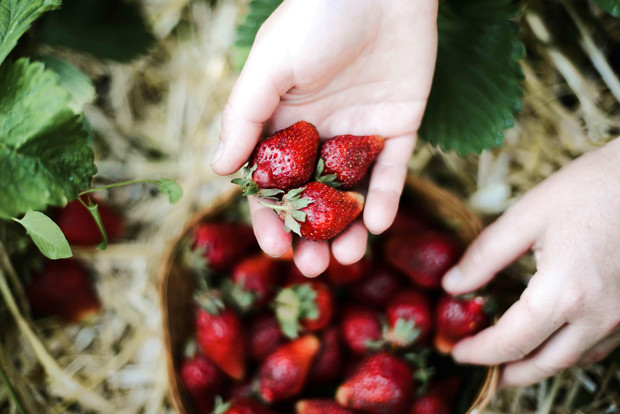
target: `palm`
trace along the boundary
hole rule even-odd
[[[315,0],[286,0],[261,28],[245,67],[232,92],[223,115],[221,140],[226,144],[223,154],[212,166],[219,174],[229,174],[239,169],[248,158],[264,127],[270,132],[284,128],[300,120],[305,120],[314,124],[322,137],[328,138],[340,134],[379,134],[387,138],[384,150],[376,161],[371,177],[364,216],[364,225],[356,223],[333,241],[332,249],[335,257],[342,262],[355,262],[365,251],[367,229],[377,234],[386,229],[394,218],[405,177],[407,163],[415,144],[415,139],[430,88],[436,52],[436,22],[437,2],[424,0]],[[253,202],[252,209],[255,232],[262,248],[269,254],[281,254],[291,243],[291,236],[283,232],[279,218]],[[298,244],[294,260],[305,274],[318,274],[327,266],[329,255],[327,243],[302,242]]]

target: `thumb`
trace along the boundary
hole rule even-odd
[[[292,86],[292,70],[279,48],[273,45],[273,40],[265,39],[261,39],[259,34],[246,63],[230,94],[222,115],[222,125],[219,145],[213,157],[212,167],[215,172],[221,175],[226,175],[234,173],[246,162],[259,139],[263,129],[263,125],[273,114],[280,101],[280,97],[286,93]]]
[[[463,294],[477,289],[485,284],[493,278],[495,274],[514,261],[532,247],[538,233],[538,217],[528,215],[521,207],[522,203],[518,202],[493,223],[486,228],[467,248],[457,265],[447,272],[442,281],[444,289],[451,294]]]

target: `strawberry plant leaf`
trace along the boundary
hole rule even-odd
[[[29,28],[32,23],[43,13],[57,8],[61,5],[61,0],[2,0],[0,3],[0,65],[4,61],[7,56],[15,46],[18,40]]]
[[[178,183],[173,180],[169,179],[161,179],[158,184],[158,188],[161,193],[168,195],[170,203],[173,204],[177,202],[182,198],[183,194],[183,189]]]
[[[60,259],[72,257],[72,252],[69,244],[58,225],[51,219],[43,213],[36,211],[28,211],[22,219],[13,219],[24,227],[31,238],[42,254],[51,259]]]
[[[514,125],[514,113],[521,108],[522,89],[520,83],[524,75],[518,60],[524,57],[525,49],[522,43],[518,41],[519,27],[513,19],[519,9],[513,0],[447,0],[439,3],[438,28],[439,37],[436,68],[426,110],[420,130],[421,138],[446,150],[455,150],[458,154],[479,153],[485,149],[500,146],[503,142],[503,131]]]
[[[37,24],[37,38],[41,43],[64,46],[94,55],[100,58],[126,62],[146,53],[154,43],[155,39],[142,15],[139,3],[134,1],[120,0],[64,0],[62,8],[43,17]]]
[[[59,85],[65,89],[70,94],[71,98],[68,106],[76,113],[81,113],[85,104],[93,102],[96,96],[95,88],[90,78],[74,65],[63,59],[49,55],[36,56],[36,61],[42,62],[45,66],[45,68],[54,71],[59,77]]]
[[[620,0],[595,0],[595,3],[603,10],[616,17],[620,17]]]
[[[96,171],[93,152],[88,143],[88,134],[83,128],[80,115],[75,114],[69,107],[71,97],[58,83],[58,76],[50,71],[45,71],[43,63],[32,63],[27,59],[20,59],[14,63],[6,63],[0,67],[0,143],[0,218],[11,218],[30,210],[44,210],[48,205],[61,206],[76,198],[79,190],[89,187],[90,181]]]
[[[248,11],[242,23],[237,27],[236,40],[232,50],[232,58],[233,64],[239,71],[242,68],[249,54],[257,33],[260,27],[263,23],[276,9],[282,2],[282,0],[251,0],[248,6]]]

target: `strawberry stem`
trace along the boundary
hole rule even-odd
[[[277,203],[278,204],[270,204],[265,202],[261,200],[257,200],[258,203],[263,206],[276,210],[286,211],[290,208],[285,205]]]

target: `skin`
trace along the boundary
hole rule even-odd
[[[415,145],[416,137],[430,89],[437,48],[437,1],[413,0],[286,0],[260,29],[249,57],[230,95],[223,113],[220,147],[214,156],[212,167],[217,174],[226,175],[236,172],[247,161],[263,130],[270,134],[303,119],[314,124],[324,139],[343,134],[363,135],[380,134],[386,138],[384,150],[377,159],[371,173],[363,217],[330,242],[334,257],[343,264],[355,263],[364,255],[368,232],[381,233],[390,226],[395,216],[405,180],[407,163]],[[269,209],[250,199],[251,213],[256,236],[261,247],[268,255],[279,256],[286,252],[292,243],[291,234],[284,232],[281,220]],[[328,242],[297,240],[294,247],[294,261],[306,276],[316,276],[327,268],[330,258]]]
[[[249,58],[229,98],[222,120],[221,146],[214,156],[213,169],[223,175],[234,173],[245,163],[264,129],[269,134],[302,119],[314,123],[323,138],[343,134],[382,134],[388,140],[371,174],[364,216],[331,242],[331,248],[336,259],[344,264],[353,263],[363,256],[368,232],[380,233],[389,227],[395,216],[406,173],[406,165],[414,147],[417,132],[429,92],[437,47],[436,19],[437,2],[424,0],[312,0],[286,0],[261,28]],[[473,291],[491,280],[498,272],[531,248],[535,253],[538,269],[520,298],[494,326],[458,343],[452,354],[458,362],[477,364],[503,364],[501,387],[533,384],[578,363],[592,363],[605,357],[620,344],[620,235],[620,137],[603,148],[582,156],[528,192],[471,244],[458,264],[444,278],[444,288],[453,295]],[[273,212],[249,200],[256,236],[264,252],[275,256],[282,255],[293,241]],[[294,245],[294,261],[304,274],[314,277],[326,269],[329,261],[329,243],[301,241]]]
[[[620,344],[620,313],[617,308],[620,301],[620,192],[620,138],[616,138],[604,147],[582,156],[551,176],[526,194],[491,225],[470,245],[455,268],[448,272],[443,281],[444,288],[450,293],[461,294],[477,289],[492,279],[496,273],[530,249],[534,251],[538,269],[520,297],[499,320],[496,325],[458,343],[453,351],[454,358],[462,363],[483,364],[504,364],[500,387],[528,385],[558,373],[575,364],[592,363],[604,358]]]

